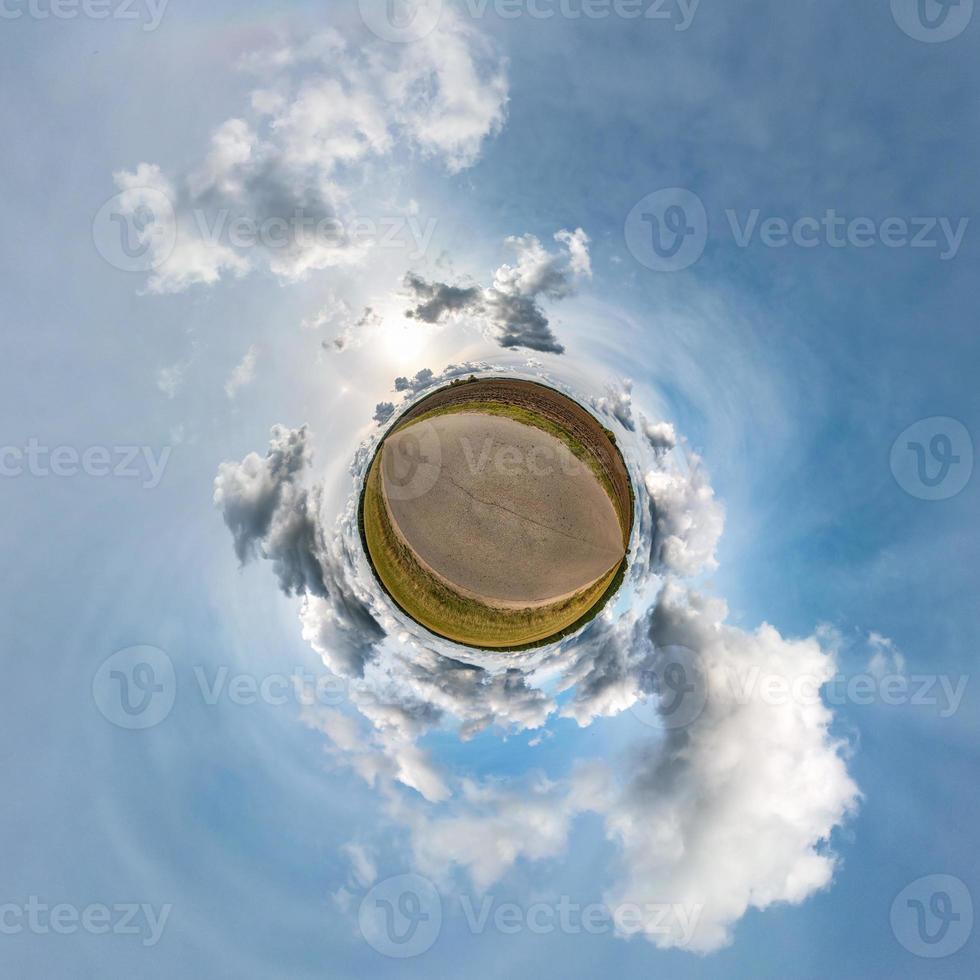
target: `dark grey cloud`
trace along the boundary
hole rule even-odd
[[[394,384],[395,391],[403,393],[417,393],[430,385],[435,377],[434,372],[430,369],[426,368],[419,371],[413,378],[401,377],[396,378]]]
[[[240,464],[222,463],[215,481],[214,501],[222,510],[225,522],[232,533],[236,555],[242,565],[260,555],[283,563],[280,579],[286,592],[291,593],[298,583],[309,583],[316,594],[323,594],[322,576],[309,556],[301,553],[305,547],[312,551],[313,530],[309,513],[309,493],[296,483],[309,462],[306,427],[296,430],[274,426],[269,451],[263,459],[252,452]]]
[[[322,490],[318,485],[309,490],[301,483],[312,461],[307,426],[294,430],[275,425],[265,458],[252,452],[239,463],[224,462],[215,479],[214,500],[232,534],[236,554],[243,565],[258,557],[271,561],[280,586],[285,594],[305,597],[308,637],[320,652],[329,651],[330,666],[348,676],[358,676],[386,634],[373,611],[370,599],[357,587],[356,518],[348,515],[344,527],[331,535],[321,521]]]
[[[506,369],[500,368],[487,362],[472,362],[468,361],[457,364],[450,364],[437,374],[428,368],[421,369],[412,377],[397,377],[394,382],[394,390],[404,396],[406,402],[427,389],[447,384],[459,378],[485,374],[491,371],[498,374],[506,373]]]
[[[544,353],[564,354],[565,348],[558,340],[540,303],[541,298],[559,300],[572,294],[578,277],[591,275],[588,252],[588,236],[580,229],[574,232],[560,231],[554,238],[563,246],[558,252],[548,252],[533,235],[507,239],[507,243],[517,254],[517,265],[503,265],[496,271],[492,284],[486,288],[427,280],[412,272],[405,277],[404,285],[416,304],[406,312],[406,316],[428,323],[437,323],[456,315],[467,315],[487,321],[495,341],[505,348],[524,348]]]
[[[460,287],[438,282],[430,282],[410,273],[404,284],[420,300],[419,304],[406,312],[406,316],[428,323],[437,323],[454,314],[466,313],[479,318],[484,318],[493,326],[495,339],[503,348],[524,348],[546,353],[564,354],[565,348],[558,341],[545,314],[534,298],[499,292],[493,288],[486,290],[476,287]]]
[[[490,316],[498,331],[497,340],[503,348],[526,348],[545,353],[564,354],[565,348],[557,339],[542,309],[533,298],[519,295],[510,295],[491,290],[492,296],[487,305]]]
[[[381,402],[376,407],[373,420],[379,424],[384,424],[391,418],[396,408],[392,402]]]
[[[406,312],[407,316],[431,324],[438,323],[448,314],[472,311],[481,305],[482,291],[478,286],[467,287],[453,286],[445,283],[429,282],[416,274],[410,273],[405,276],[405,285],[419,301],[417,306]]]

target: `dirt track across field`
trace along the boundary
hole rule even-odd
[[[525,608],[554,603],[596,583],[618,565],[624,556],[623,534],[613,502],[590,466],[576,458],[560,438],[514,419],[464,410],[433,417],[393,433],[386,441],[382,457],[382,487],[394,528],[425,565],[451,587],[481,602],[502,607]],[[412,460],[421,444],[438,462],[407,495],[399,475],[405,460]]]
[[[628,472],[610,434],[591,413],[563,394],[543,384],[516,379],[495,378],[461,382],[444,388],[421,400],[400,418],[397,427],[402,428],[418,418],[434,411],[473,403],[490,402],[525,410],[548,420],[585,446],[605,473],[613,492],[623,532],[624,543],[628,543],[633,521],[633,495]]]

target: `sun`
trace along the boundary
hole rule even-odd
[[[378,337],[378,352],[396,369],[395,373],[402,373],[406,361],[413,361],[426,353],[436,335],[436,328],[405,316],[404,301],[400,302],[395,301],[380,305],[375,309],[381,319],[381,324]]]

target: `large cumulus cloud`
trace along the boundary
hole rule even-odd
[[[505,65],[487,39],[447,8],[433,33],[411,45],[389,44],[375,40],[350,43],[334,30],[247,57],[241,66],[259,78],[247,110],[217,126],[201,163],[174,178],[149,162],[115,173],[121,213],[132,215],[141,247],[147,248],[153,270],[147,283],[151,292],[170,293],[264,268],[283,281],[296,281],[319,269],[360,262],[382,234],[361,234],[361,222],[383,222],[398,215],[379,214],[357,197],[371,166],[400,154],[426,157],[453,174],[474,164],[485,140],[501,128],[508,100]]]
[[[299,482],[310,462],[306,427],[293,431],[277,425],[273,430],[269,449],[265,457],[252,452],[238,464],[223,463],[215,480],[214,501],[222,509],[226,523],[233,536],[236,555],[242,564],[258,556],[271,560],[281,587],[287,595],[310,595],[323,597],[327,595],[323,569],[318,555],[322,553],[321,528],[316,515],[317,491],[304,488]]]

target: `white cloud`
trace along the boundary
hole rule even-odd
[[[704,906],[689,948],[706,953],[730,942],[732,925],[751,907],[763,909],[776,902],[799,903],[831,882],[837,861],[828,844],[833,830],[855,809],[860,794],[846,769],[845,748],[830,733],[833,712],[817,699],[786,699],[775,704],[756,691],[746,698],[731,688],[731,677],[758,668],[773,677],[830,679],[836,670],[834,651],[822,648],[818,639],[786,640],[768,624],[751,633],[724,624],[725,606],[676,586],[668,588],[650,622],[655,645],[682,644],[695,652],[707,679],[709,695],[699,718],[686,728],[669,731],[663,743],[634,751],[629,778],[605,813],[608,833],[622,847],[621,876],[606,895],[609,905],[649,901],[650,896],[689,907]],[[659,946],[678,946],[679,933],[659,934],[650,921],[648,937]]]
[[[598,397],[592,399],[592,406],[597,412],[615,420],[627,430],[632,432],[635,427],[632,412],[632,395],[633,381],[625,378],[618,386],[608,386],[607,395]]]
[[[456,865],[466,869],[475,888],[481,891],[495,884],[518,859],[537,860],[556,857],[565,850],[573,811],[561,787],[539,776],[528,785],[501,789],[496,786],[482,787],[472,782],[464,782],[461,801],[447,815],[432,818],[417,810],[409,818],[415,862],[421,871],[437,878],[446,878],[450,867]]]
[[[876,632],[870,632],[868,639],[868,645],[871,651],[871,656],[865,668],[868,673],[879,680],[888,675],[895,675],[904,676],[906,665],[905,657],[895,646],[892,640]]]
[[[249,347],[241,362],[235,367],[225,383],[224,388],[226,395],[229,399],[234,399],[240,389],[249,385],[254,380],[258,354],[258,349],[254,345]]]
[[[417,792],[421,798],[430,803],[439,803],[449,799],[450,791],[442,775],[426,753],[408,736],[396,729],[379,727],[366,731],[351,718],[333,709],[316,708],[311,706],[303,709],[303,719],[308,726],[322,732],[333,743],[330,752],[340,765],[349,766],[371,786],[382,789],[394,782]]]
[[[192,339],[190,343],[190,348],[187,354],[172,365],[165,366],[158,369],[155,378],[157,387],[167,398],[174,399],[184,385],[186,374],[195,361],[200,351],[199,343]]]
[[[156,380],[157,388],[169,399],[174,399],[183,385],[185,371],[189,365],[187,361],[181,361],[170,366],[161,368],[157,371]]]
[[[675,448],[677,444],[677,437],[673,424],[666,422],[652,423],[641,415],[641,430],[653,449],[659,453],[665,453]]]
[[[373,855],[365,845],[352,841],[342,847],[342,851],[349,859],[351,868],[350,872],[353,885],[361,889],[369,888],[375,881],[378,875],[376,862]]]
[[[155,293],[179,292],[193,285],[211,285],[229,274],[241,277],[256,268],[266,268],[283,281],[296,281],[319,269],[360,262],[372,247],[371,240],[355,240],[350,231],[356,218],[378,220],[385,215],[362,214],[354,198],[370,179],[369,165],[418,152],[453,173],[475,164],[484,142],[503,125],[507,96],[506,68],[488,41],[447,8],[436,31],[419,44],[352,46],[333,32],[245,60],[246,67],[262,72],[263,85],[251,95],[249,112],[224,121],[215,130],[202,163],[179,179],[168,180],[157,166],[145,163],[113,175],[122,194],[121,211],[135,213],[149,188],[167,198],[174,214],[160,215],[152,232],[157,238],[148,288]]]
[[[405,56],[396,69],[383,77],[383,86],[388,102],[399,107],[399,122],[424,152],[442,160],[451,174],[474,165],[486,136],[496,134],[503,125],[508,95],[508,85],[503,63],[496,58],[486,38],[463,28],[457,15],[448,8],[443,8],[439,28],[420,41],[406,46]]]
[[[324,342],[323,347],[341,352],[362,346],[374,330],[383,323],[383,318],[371,307],[365,307],[359,317],[350,319],[345,323],[343,331],[329,343]]]
[[[666,462],[662,467],[652,468],[645,474],[644,483],[651,504],[656,530],[652,545],[657,560],[674,573],[685,577],[716,569],[715,549],[724,527],[724,508],[717,500],[697,455],[689,454],[685,467],[677,463]]]
[[[398,815],[410,828],[415,859],[422,872],[449,881],[456,866],[465,870],[476,889],[487,889],[519,863],[564,855],[575,816],[587,812],[598,814],[618,852],[603,899],[609,908],[670,904],[685,909],[688,915],[662,922],[658,916],[645,917],[642,930],[655,945],[707,953],[730,943],[733,927],[750,907],[764,909],[778,902],[797,904],[830,884],[838,861],[829,844],[834,830],[856,809],[860,793],[846,769],[847,748],[829,733],[833,713],[818,699],[767,700],[756,688],[745,693],[730,681],[758,669],[789,684],[800,678],[829,681],[836,671],[835,650],[816,637],[789,641],[767,624],[750,633],[725,624],[725,604],[672,584],[642,622],[653,649],[682,645],[693,652],[709,692],[702,710],[690,724],[651,734],[616,761],[597,760],[579,767],[570,778],[557,784],[539,776],[528,783],[493,780],[479,784],[464,780],[450,808],[434,812],[408,807]]]
[[[352,312],[350,304],[330,292],[321,307],[315,314],[301,322],[302,329],[316,330],[326,325],[332,326],[348,318]]]

